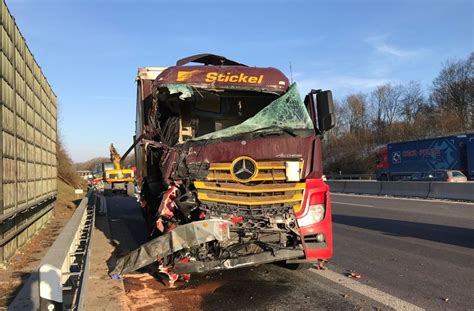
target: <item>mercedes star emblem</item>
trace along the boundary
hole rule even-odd
[[[238,180],[243,181],[248,181],[253,177],[255,176],[257,169],[255,161],[249,158],[239,158],[234,164],[232,168],[232,172],[233,174]]]

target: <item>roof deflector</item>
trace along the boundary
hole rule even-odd
[[[205,65],[214,65],[218,66],[222,65],[233,66],[243,66],[247,67],[247,65],[243,64],[237,62],[218,55],[205,53],[206,54],[199,54],[191,56],[178,60],[176,63],[177,66],[182,66],[191,62],[204,64]]]

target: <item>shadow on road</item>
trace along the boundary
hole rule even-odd
[[[411,237],[469,248],[474,248],[474,229],[462,228],[450,226],[431,224],[389,219],[342,215],[332,215],[333,221],[335,223],[356,227],[383,232],[390,235],[405,237]]]
[[[115,267],[116,259],[126,254],[130,251],[138,247],[147,241],[146,228],[140,209],[135,199],[124,195],[110,195],[104,197],[107,202],[107,207],[106,211],[99,208],[102,202],[98,196],[96,199],[96,216],[95,227],[104,233],[109,242],[113,247],[113,252],[106,262],[110,273]],[[105,213],[107,214],[101,214],[100,211]]]

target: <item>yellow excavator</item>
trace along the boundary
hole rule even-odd
[[[104,179],[104,190],[108,190],[126,192],[129,196],[133,195],[135,178],[133,170],[126,168],[122,168],[121,163],[121,157],[117,150],[112,143],[110,146],[110,159],[113,164],[113,169],[103,169]]]

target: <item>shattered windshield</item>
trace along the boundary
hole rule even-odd
[[[300,96],[296,83],[294,83],[285,94],[272,102],[252,117],[239,124],[191,139],[189,141],[196,141],[214,139],[224,138],[247,133],[262,131],[275,128],[295,130],[314,130],[312,121],[304,104]]]

